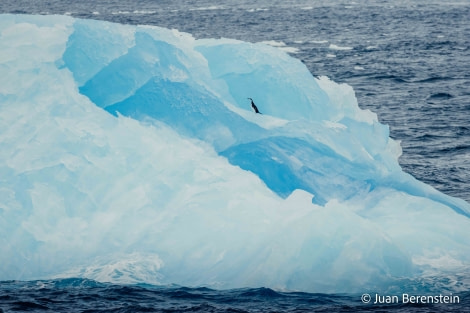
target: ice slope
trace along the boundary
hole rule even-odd
[[[398,143],[389,138],[388,127],[379,123],[374,113],[359,109],[352,87],[313,77],[302,63],[274,47],[225,39],[196,40],[188,34],[155,27],[122,25],[57,16],[0,15],[0,280],[75,276],[115,282],[140,282],[226,288],[262,286],[281,289],[328,292],[361,292],[368,290],[393,290],[412,281],[423,288],[433,287],[422,283],[423,278],[467,275],[470,261],[470,204],[443,194],[402,172],[397,160],[401,150]],[[263,114],[252,113],[247,97],[252,97]],[[449,284],[446,289],[463,288],[461,283]]]

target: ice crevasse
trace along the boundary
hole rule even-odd
[[[390,138],[388,127],[379,123],[375,114],[359,108],[352,87],[335,83],[325,77],[315,78],[300,61],[273,47],[226,39],[194,39],[191,35],[158,27],[122,25],[60,16],[0,15],[0,280],[66,277],[85,277],[97,280],[128,283],[174,284],[220,288],[265,287],[316,292],[359,292],[365,289],[392,290],[410,282],[436,276],[454,277],[468,271],[470,259],[470,204],[443,194],[402,171],[397,160],[401,152],[399,143]],[[263,114],[252,113],[248,97],[253,98]],[[445,288],[459,288],[457,283]]]

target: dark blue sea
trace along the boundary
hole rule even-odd
[[[6,281],[0,283],[0,312],[154,312],[231,312],[235,313],[252,312],[430,312],[470,312],[470,292],[453,294],[459,298],[459,303],[421,304],[398,303],[390,304],[373,304],[376,295],[372,295],[371,303],[365,304],[360,300],[362,295],[342,294],[331,294],[292,292],[280,292],[267,288],[247,289],[215,290],[207,288],[191,288],[175,286],[160,287],[147,285],[122,285],[99,283],[91,280],[73,279],[22,282],[16,281]]]
[[[333,81],[353,86],[361,108],[375,112],[381,122],[390,126],[391,137],[400,141],[404,152],[399,161],[404,170],[424,182],[447,194],[470,201],[470,1],[397,0],[343,1],[300,0],[282,1],[235,1],[105,0],[1,0],[0,13],[29,14],[64,14],[86,19],[97,19],[126,24],[142,24],[155,25],[191,33],[197,38],[232,38],[252,42],[264,41],[282,48],[304,62],[314,76],[329,76]],[[396,312],[470,312],[470,292],[458,292],[460,303],[448,304],[364,304],[358,294],[316,294],[276,291],[264,288],[254,289],[217,290],[176,286],[158,287],[146,285],[127,286],[101,283],[80,279],[39,281],[6,281],[0,283],[0,312],[245,312]]]

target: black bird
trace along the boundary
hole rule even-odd
[[[253,99],[252,98],[248,98],[250,101],[251,99],[251,105],[253,109],[255,112],[255,113],[262,114],[258,109],[254,102],[253,103]]]

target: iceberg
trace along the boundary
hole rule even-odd
[[[389,127],[378,122],[376,114],[359,108],[352,87],[312,75],[303,63],[275,47],[226,39],[195,39],[189,34],[157,27],[124,25],[60,16],[0,15],[0,280],[26,280],[61,277],[84,277],[101,281],[127,283],[175,284],[219,288],[264,287],[312,292],[352,292],[398,290],[416,281],[414,288],[433,288],[435,276],[455,283],[439,284],[440,291],[469,287],[454,277],[469,277],[470,253],[470,204],[443,194],[403,172],[397,160],[401,152],[400,144],[389,137]],[[253,114],[248,97],[253,98],[263,114]]]

